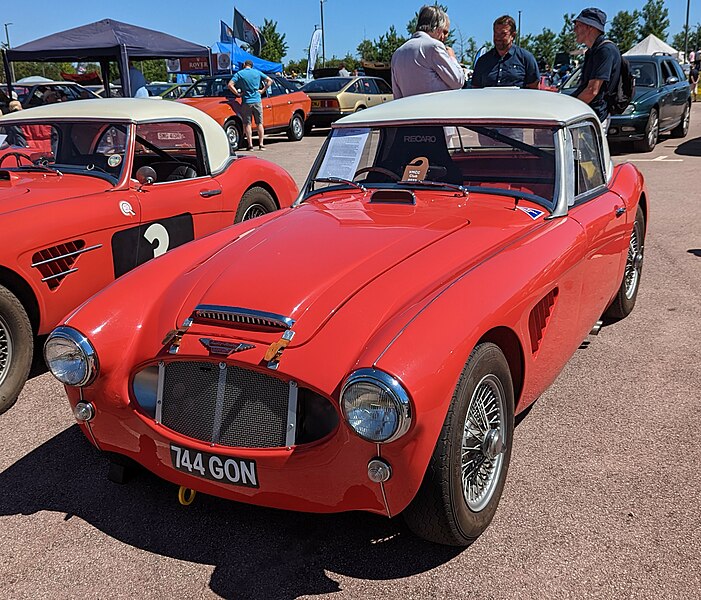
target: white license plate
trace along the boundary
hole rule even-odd
[[[171,444],[170,451],[172,466],[177,470],[196,476],[223,483],[245,487],[258,488],[257,467],[255,461],[246,459],[216,455],[181,447]]]

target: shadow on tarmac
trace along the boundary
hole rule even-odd
[[[43,444],[0,474],[0,516],[34,513],[47,510],[66,514],[65,520],[77,516],[111,537],[140,549],[180,560],[215,565],[209,584],[212,591],[226,598],[275,598],[280,600],[340,591],[338,583],[326,575],[325,570],[360,579],[387,580],[406,577],[432,569],[456,557],[464,549],[439,546],[420,541],[408,531],[400,519],[390,519],[366,513],[344,513],[333,515],[297,513],[251,506],[200,494],[191,507],[179,506],[176,487],[141,469],[127,485],[114,484],[107,479],[108,463],[104,456],[89,444],[75,424]]]
[[[675,151],[675,154],[686,156],[701,156],[701,137],[688,140],[678,146]]]
[[[701,249],[689,249],[687,252],[695,256],[700,257],[701,257]]]

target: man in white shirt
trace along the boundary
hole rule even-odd
[[[453,49],[445,46],[444,41],[450,33],[450,22],[447,14],[438,5],[423,6],[418,17],[416,31],[411,38],[394,52],[391,63],[393,95],[394,99],[424,93],[462,88],[465,81],[465,75],[457,60]]]

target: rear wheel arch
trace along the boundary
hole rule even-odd
[[[251,184],[247,188],[244,193],[256,187],[262,188],[269,193],[276,205],[277,209],[280,209],[280,202],[274,189],[271,185],[264,181],[258,181]]]
[[[502,326],[492,329],[483,335],[477,343],[476,346],[482,343],[490,342],[498,346],[504,355],[508,363],[512,380],[514,392],[514,403],[517,411],[519,408],[519,404],[524,384],[524,355],[522,346],[516,333],[509,328]]]
[[[645,193],[641,193],[639,201],[639,205],[643,213],[645,221],[645,231],[647,230],[648,220],[648,210],[647,199]]]
[[[0,265],[0,285],[12,293],[23,306],[30,321],[34,335],[36,335],[39,329],[41,316],[38,302],[35,294],[32,288],[20,275],[9,269]]]

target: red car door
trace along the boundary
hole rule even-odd
[[[587,234],[587,252],[584,258],[583,284],[579,316],[580,326],[585,333],[602,315],[620,282],[620,273],[626,257],[626,206],[619,196],[607,189],[602,159],[594,127],[587,123],[571,127],[575,157],[575,202],[569,211],[569,216],[581,224]]]
[[[155,181],[148,185],[134,184],[141,212],[141,222],[138,229],[123,233],[135,251],[135,266],[162,254],[171,249],[231,224],[224,221],[228,218],[222,211],[223,202],[221,185],[209,174],[203,149],[199,147],[201,136],[190,123],[169,122],[138,125],[137,130],[137,139],[132,177],[141,167],[151,167],[155,172]]]

